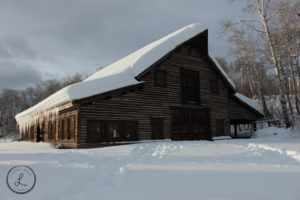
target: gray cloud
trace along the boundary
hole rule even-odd
[[[63,0],[0,0],[0,60],[10,63],[16,63],[24,68],[30,66],[28,71],[35,69],[37,78],[45,78],[57,75],[61,76],[72,73],[85,71],[93,72],[100,66],[105,66],[141,47],[181,27],[194,22],[204,22],[209,29],[211,49],[218,56],[227,56],[228,44],[217,38],[220,21],[225,18],[233,18],[242,14],[235,8],[230,7],[226,0],[184,0],[144,0]],[[7,68],[0,68],[0,74],[6,73]]]
[[[0,90],[8,88],[23,89],[36,83],[42,80],[40,73],[35,69],[32,67],[28,66],[24,66],[13,63],[5,62],[0,62],[0,72],[1,70],[0,77]]]
[[[13,58],[17,58],[21,59],[22,58],[35,59],[36,55],[36,52],[32,49],[28,43],[29,42],[25,39],[17,37],[13,38],[12,37],[8,37],[6,38],[1,38],[0,43],[0,58],[4,59]]]

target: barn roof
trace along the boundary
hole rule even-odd
[[[43,112],[47,109],[55,107],[55,106],[96,95],[129,86],[140,84],[136,77],[160,59],[173,50],[178,46],[208,29],[204,26],[196,23],[184,27],[158,40],[151,43],[127,56],[98,71],[83,81],[66,87],[60,90],[34,106],[16,115],[16,120],[19,122],[28,117],[32,117],[37,113]],[[219,71],[232,88],[236,89],[234,84],[212,56],[210,56],[215,63]]]

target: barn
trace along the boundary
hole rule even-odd
[[[102,146],[123,143],[130,143],[141,140],[152,140],[169,138],[173,140],[209,140],[215,136],[230,136],[230,125],[247,124],[255,121],[263,116],[261,107],[251,100],[237,92],[234,84],[209,52],[208,47],[208,29],[204,26],[196,23],[184,27],[158,40],[153,42],[91,75],[84,81],[65,87],[34,106],[20,113],[15,117],[23,140],[37,142],[42,141],[61,145],[67,148],[76,148]]]

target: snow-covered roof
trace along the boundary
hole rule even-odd
[[[164,56],[186,41],[207,30],[206,26],[196,23],[184,27],[158,40],[151,43],[127,56],[111,64],[95,73],[82,82],[65,87],[34,106],[15,116],[18,123],[26,117],[33,117],[35,114],[58,105],[80,99],[85,98],[128,86],[139,84],[140,82],[136,80],[136,77]],[[220,71],[232,87],[235,88],[233,83],[223,70],[215,59],[211,57]]]
[[[101,78],[83,82],[76,83],[66,87],[58,91],[39,103],[32,107],[16,115],[16,121],[24,117],[46,109],[51,107],[57,105],[73,100],[80,99],[98,94],[129,86],[136,85],[140,83],[136,79],[128,78],[128,77],[132,76],[132,72],[129,69],[121,73],[117,73]]]
[[[234,95],[241,101],[243,102],[258,112],[262,115],[264,115],[263,108],[255,101],[254,100],[247,97],[239,93],[235,93]]]
[[[204,26],[196,23],[184,27],[160,39],[149,44],[144,47],[121,59],[102,69],[95,73],[85,80],[86,81],[101,78],[114,73],[121,72],[130,68],[132,71],[135,78],[137,76],[157,61],[181,44],[202,32],[208,29]]]

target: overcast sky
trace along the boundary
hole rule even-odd
[[[0,91],[4,88],[10,88],[21,89],[42,80],[61,77],[78,72],[95,72],[97,68],[105,66],[125,56],[149,43],[162,37],[186,25],[196,22],[204,23],[209,28],[209,39],[210,51],[217,56],[228,57],[229,47],[224,38],[219,38],[220,25],[221,19],[237,19],[243,15],[240,3],[229,4],[227,0],[0,0]]]

